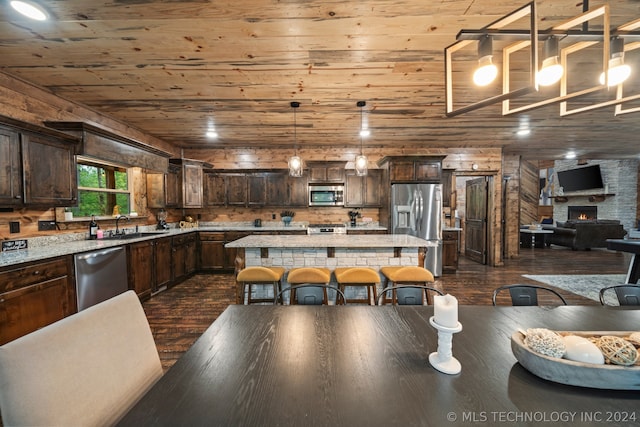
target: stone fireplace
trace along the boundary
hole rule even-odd
[[[597,206],[568,206],[568,220],[597,220]]]

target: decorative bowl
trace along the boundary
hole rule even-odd
[[[524,335],[520,332],[515,332],[511,337],[511,346],[514,356],[523,367],[538,377],[551,381],[563,384],[601,389],[632,390],[640,390],[640,365],[626,366],[607,364],[601,365],[572,361],[565,359],[550,357],[533,351],[524,344]],[[628,331],[599,331],[595,332],[581,331],[571,331],[570,334],[586,337],[609,335],[622,337],[630,335]]]

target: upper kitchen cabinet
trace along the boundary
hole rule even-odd
[[[261,206],[265,206],[267,202],[267,189],[268,173],[251,173],[247,175],[247,206],[252,207]]]
[[[183,193],[183,178],[182,166],[174,163],[169,163],[168,168],[166,173],[159,173],[147,172],[147,206],[150,208],[178,208],[182,207]]]
[[[275,171],[268,174],[267,187],[267,205],[281,207],[306,207],[308,204],[308,195],[307,180],[302,177],[291,177],[286,169],[282,171]]]
[[[442,161],[445,156],[389,156],[381,159],[378,164],[382,166],[388,163],[390,181],[393,183],[398,182],[440,182],[442,177]]]
[[[3,117],[0,121],[0,206],[13,207],[25,205],[46,207],[69,206],[77,204],[77,178],[75,157],[78,140],[70,135]]]
[[[179,170],[177,178],[181,186],[180,200],[177,206],[183,208],[202,208],[204,199],[203,194],[203,183],[204,175],[203,168],[212,166],[201,161],[185,159],[170,159],[170,164],[179,166]]]
[[[309,162],[307,163],[309,174],[308,183],[344,183],[345,175],[345,162]]]
[[[443,207],[450,207],[454,210],[456,206],[455,191],[455,171],[451,169],[444,169],[442,172],[442,195]]]
[[[0,127],[0,206],[19,206],[23,204],[22,179],[19,133],[12,129]]]
[[[203,183],[204,191],[204,203],[205,207],[218,206],[226,206],[226,186],[224,174],[221,174],[205,170],[203,175],[204,185]]]
[[[77,176],[74,146],[60,140],[36,134],[25,134],[21,135],[21,143],[23,162],[25,204],[51,207],[60,206],[72,206],[77,204]]]
[[[380,207],[382,203],[381,198],[382,174],[382,170],[376,169],[369,169],[366,176],[357,176],[355,170],[349,170],[345,171],[346,177],[345,193],[346,191],[345,207]]]

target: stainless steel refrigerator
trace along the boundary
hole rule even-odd
[[[441,276],[442,272],[442,184],[393,184],[391,195],[391,210],[393,234],[409,234],[435,243],[437,247],[428,247],[424,267],[428,269],[436,276]]]

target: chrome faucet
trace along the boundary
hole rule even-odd
[[[116,217],[115,226],[116,224],[115,234],[118,235],[120,234],[118,226],[119,222],[119,220],[124,218],[125,219],[129,222],[130,218],[124,215],[117,215]],[[124,231],[121,233],[124,234]]]

